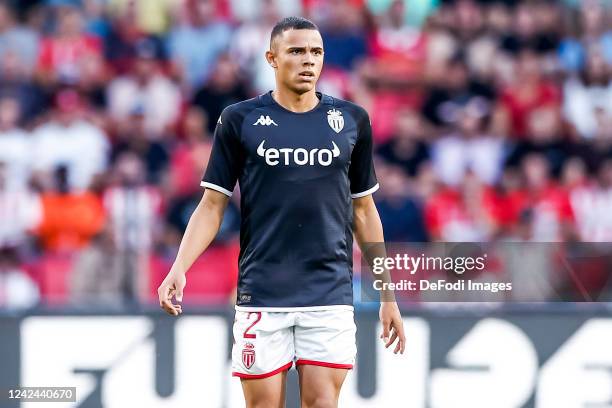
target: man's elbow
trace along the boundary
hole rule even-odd
[[[371,195],[365,197],[361,197],[353,200],[353,212],[354,224],[355,228],[359,228],[368,224],[369,224],[376,219],[378,214],[372,197]]]
[[[355,214],[368,214],[376,211],[376,207],[372,195],[366,196],[353,199],[353,208]]]
[[[222,217],[225,210],[229,202],[230,197],[220,192],[210,189],[206,189],[198,206],[196,209],[197,212],[214,214]]]

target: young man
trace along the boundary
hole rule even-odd
[[[232,356],[233,375],[240,377],[247,407],[284,407],[286,372],[295,362],[299,376],[302,407],[336,407],[341,386],[348,370],[353,367],[356,351],[352,296],[352,256],[353,234],[361,246],[369,242],[384,242],[382,226],[371,195],[378,187],[373,165],[371,128],[367,113],[357,105],[316,92],[315,86],[323,65],[323,42],[317,27],[307,19],[291,17],[282,20],[274,27],[266,59],[275,72],[276,87],[274,91],[225,108],[218,121],[210,161],[202,182],[206,190],[188,225],[175,262],[159,290],[160,305],[171,315],[182,314],[181,304],[172,304],[172,296],[182,300],[186,271],[213,239],[221,223],[223,212],[238,179],[241,187],[241,246]],[[401,317],[396,302],[381,302],[380,316],[383,327],[381,336],[388,347],[397,342],[394,352],[404,352],[405,339]]]

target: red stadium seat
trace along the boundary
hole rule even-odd
[[[52,253],[47,253],[34,264],[32,266],[31,270],[36,271],[32,274],[37,278],[40,287],[41,297],[44,303],[54,305],[67,303],[69,291],[68,284],[68,279],[73,267],[74,253],[70,252],[54,252]]]
[[[238,243],[211,246],[196,261],[187,274],[187,285],[184,295],[184,303],[211,304],[225,304],[230,301],[229,297],[236,285],[238,269],[237,260],[239,249]],[[158,300],[157,289],[170,269],[172,261],[153,254],[150,265],[150,293],[152,302]]]

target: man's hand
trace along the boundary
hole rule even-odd
[[[181,304],[172,304],[172,297],[175,296],[177,302],[182,302],[183,291],[186,282],[185,274],[194,262],[209,245],[217,233],[221,224],[224,211],[229,202],[229,197],[223,193],[207,188],[203,194],[202,198],[190,218],[179,247],[176,259],[168,274],[158,289],[158,293],[160,305],[164,310],[173,316],[177,316],[182,313]]]
[[[171,315],[177,316],[182,313],[182,306],[179,304],[172,304],[172,296],[176,297],[177,302],[182,302],[183,290],[186,284],[186,278],[184,273],[170,271],[158,289],[158,293],[160,305],[165,311]]]
[[[399,339],[394,350],[394,354],[400,353],[403,354],[405,349],[405,338],[403,322],[396,302],[382,302],[380,308],[379,315],[383,328],[380,338],[385,342],[385,347],[387,348],[392,345],[395,341]]]

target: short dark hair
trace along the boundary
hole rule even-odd
[[[281,35],[285,31],[293,29],[297,30],[304,29],[319,30],[316,24],[309,20],[305,18],[301,17],[292,16],[290,17],[286,17],[276,23],[272,30],[270,38],[270,46],[273,40],[276,36]]]

